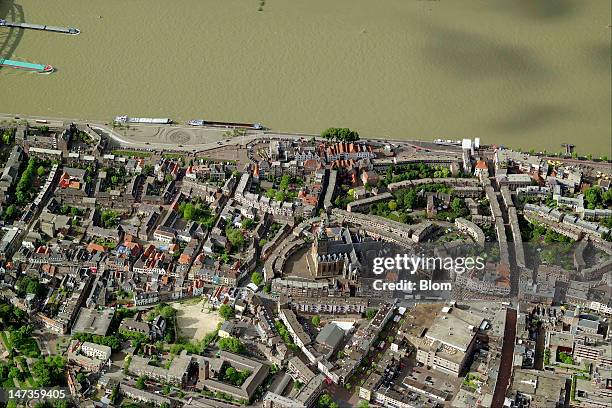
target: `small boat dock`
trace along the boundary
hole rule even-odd
[[[61,33],[71,35],[77,35],[81,32],[78,29],[70,27],[60,27],[43,25],[27,23],[11,22],[1,19],[0,20],[0,27],[12,27],[24,29],[30,29],[42,31],[47,31]]]

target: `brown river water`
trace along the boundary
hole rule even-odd
[[[260,0],[52,0],[0,0],[0,19],[80,28],[80,36],[0,28],[0,57],[53,65],[57,71],[47,76],[4,68],[0,69],[0,112],[109,120],[116,115],[168,117],[178,122],[196,118],[261,123],[276,130],[317,133],[329,126],[348,126],[367,136],[425,140],[480,137],[483,142],[560,152],[562,142],[576,143],[578,152],[610,155],[611,131],[610,60],[611,11],[610,0],[266,0],[260,11]]]

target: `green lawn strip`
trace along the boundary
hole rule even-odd
[[[116,156],[133,157],[137,157],[146,158],[151,156],[153,154],[150,152],[137,151],[129,150],[113,150],[111,153]]]

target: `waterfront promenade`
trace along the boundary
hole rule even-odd
[[[119,146],[127,148],[142,149],[161,149],[181,151],[203,151],[215,149],[224,146],[243,146],[257,139],[265,138],[270,140],[275,139],[291,139],[298,140],[304,138],[309,139],[313,137],[318,139],[319,135],[306,133],[288,133],[269,130],[245,130],[240,136],[232,135],[232,128],[206,127],[196,127],[183,124],[156,125],[136,124],[120,127],[112,127],[112,121],[91,120],[82,118],[63,118],[25,115],[6,113],[0,113],[0,121],[27,121],[33,126],[47,125],[52,126],[61,126],[65,123],[73,122],[77,124],[88,125],[96,131],[101,132]],[[430,142],[418,141],[368,138],[362,140],[377,143],[391,143],[401,146],[432,151],[438,149],[447,151],[448,147],[438,146]]]

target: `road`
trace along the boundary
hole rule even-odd
[[[507,389],[509,388],[512,373],[513,359],[516,335],[517,310],[509,308],[506,311],[506,317],[504,333],[504,339],[502,348],[500,364],[491,407],[495,408],[499,408],[503,407]]]

